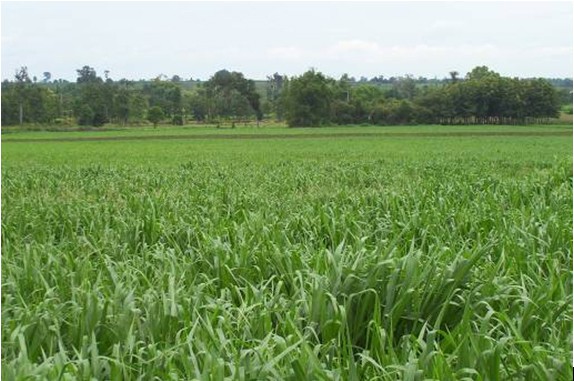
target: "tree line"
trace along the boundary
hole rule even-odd
[[[338,81],[312,70],[290,80],[288,90],[285,94],[284,105],[289,126],[306,126],[330,124],[359,124],[366,123],[380,125],[415,124],[522,124],[530,122],[541,122],[545,119],[559,117],[562,101],[572,102],[572,93],[561,93],[545,79],[521,79],[504,77],[485,66],[475,68],[463,78],[458,78],[458,73],[451,71],[451,79],[448,83],[437,86],[418,86],[412,77],[402,77],[388,90],[368,85],[350,86],[344,77]]]
[[[460,79],[458,72],[451,72],[450,77],[441,81],[430,81],[410,76],[396,77],[386,80],[381,76],[368,81],[362,79],[358,81],[344,74],[338,81],[312,69],[299,76],[289,77],[276,73],[267,77],[263,83],[248,79],[240,72],[221,70],[204,82],[184,81],[177,75],[170,79],[160,76],[151,81],[112,80],[106,70],[103,78],[89,65],[77,70],[77,78],[74,83],[61,80],[50,81],[50,73],[44,73],[44,80],[31,79],[26,67],[19,68],[12,81],[2,81],[2,125],[16,125],[33,124],[100,126],[109,123],[121,125],[136,125],[144,123],[181,125],[191,122],[228,123],[234,126],[236,122],[255,121],[270,118],[286,122],[290,126],[315,126],[339,124],[372,124],[377,125],[420,124],[522,124],[557,117],[562,104],[572,104],[571,86],[559,88],[546,79],[524,79],[504,77],[484,66],[477,67]]]

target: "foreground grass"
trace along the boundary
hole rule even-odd
[[[572,144],[569,138],[530,138],[352,139],[347,140],[57,143],[3,144],[2,148],[2,376],[8,379],[44,378],[51,379],[227,379],[454,380],[571,379],[572,334]]]

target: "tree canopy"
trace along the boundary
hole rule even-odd
[[[387,78],[380,76],[369,79],[362,77],[358,80],[345,74],[336,80],[314,69],[290,78],[276,73],[257,83],[237,71],[219,70],[206,81],[184,80],[178,74],[171,77],[162,74],[149,81],[113,80],[111,72],[104,70],[104,81],[93,67],[86,65],[76,70],[77,81],[52,80],[50,72],[44,72],[42,81],[33,81],[26,66],[17,69],[13,81],[5,80],[2,84],[2,125],[18,125],[36,123],[99,126],[109,123],[125,125],[147,123],[150,108],[158,107],[163,115],[162,119],[176,125],[181,125],[189,121],[208,122],[261,120],[265,117],[286,120],[289,126],[318,126],[332,124],[468,124],[479,123],[502,124],[520,124],[558,116],[561,105],[572,105],[572,80],[531,78],[525,79],[504,77],[485,66],[477,66],[465,75],[452,71],[441,81],[407,75]]]
[[[309,70],[301,76],[293,78],[290,82],[286,95],[286,119],[288,124],[293,127],[302,126],[318,126],[330,123],[331,104],[333,97],[333,90],[328,79],[323,74],[313,70]]]
[[[242,73],[236,72],[230,72],[226,70],[220,70],[213,75],[205,84],[208,108],[208,116],[221,116],[227,118],[245,118],[253,115],[258,120],[262,120],[262,114],[260,104],[260,96],[256,90],[254,81],[245,79]]]

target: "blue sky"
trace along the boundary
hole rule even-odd
[[[464,74],[479,65],[485,65],[504,75],[524,77],[572,77],[573,55],[573,2],[426,2],[88,2],[1,2],[1,79],[13,78],[16,68],[26,65],[31,75],[41,78],[43,72],[50,71],[53,78],[76,79],[76,70],[85,65],[93,66],[100,74],[109,69],[111,78],[147,79],[162,75],[206,79],[219,69],[242,71],[248,78],[261,79],[275,72],[297,76],[312,67],[334,77],[347,73],[354,77],[383,75],[387,77],[407,74],[443,78],[453,69]]]

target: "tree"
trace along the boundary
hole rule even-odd
[[[271,76],[267,76],[266,91],[267,101],[270,107],[269,111],[275,113],[275,118],[279,121],[283,119],[283,111],[281,98],[282,92],[283,94],[284,85],[287,81],[287,77],[281,75],[276,72]]]
[[[28,74],[28,70],[26,66],[23,66],[16,72],[15,76],[17,83],[16,91],[18,99],[19,109],[19,124],[22,125],[24,117],[24,104],[27,94],[31,81]]]
[[[329,86],[329,81],[323,74],[312,69],[300,76],[293,78],[290,82],[286,97],[285,108],[287,124],[291,127],[318,126],[330,123],[331,102],[333,98],[332,90]]]
[[[85,65],[80,69],[76,70],[78,75],[76,83],[77,82],[78,84],[83,83],[88,83],[103,82],[101,78],[97,76],[95,69],[89,66]]]
[[[158,123],[162,120],[164,119],[164,113],[160,106],[152,106],[148,111],[147,120],[154,124],[154,128],[156,128]]]
[[[119,119],[122,125],[127,125],[130,115],[131,95],[130,91],[125,88],[122,88],[117,90],[116,94],[114,95],[113,110],[113,116]]]
[[[2,125],[12,125],[28,123],[48,123],[54,120],[58,113],[58,107],[57,96],[51,89],[46,86],[39,86],[31,81],[26,67],[22,67],[15,73],[15,81],[11,82],[7,80],[2,83]]]
[[[108,82],[104,84],[103,80],[99,77],[94,69],[85,65],[82,69],[77,70],[78,77],[77,82],[79,95],[76,99],[74,108],[78,121],[81,125],[86,125],[101,126],[109,121],[110,113],[112,109],[113,93],[113,88],[112,83]],[[86,111],[89,107],[92,113]],[[91,122],[88,118],[92,115]]]
[[[43,77],[44,77],[42,81],[45,83],[48,83],[50,81],[51,77],[51,73],[49,72],[43,72]]]
[[[95,114],[93,110],[90,106],[86,104],[82,104],[77,111],[76,115],[78,124],[83,126],[86,125],[92,125],[93,123]]]
[[[212,118],[218,116],[222,116],[226,118],[240,118],[254,115],[259,122],[262,118],[262,114],[260,104],[260,96],[256,90],[254,81],[245,79],[242,73],[236,72],[230,72],[226,70],[220,70],[213,75],[205,84],[205,94],[207,98],[208,117]]]
[[[337,124],[342,125],[350,124],[356,122],[355,115],[355,107],[352,103],[345,101],[340,100],[336,99],[331,104],[331,121]]]
[[[183,99],[181,87],[175,83],[167,81],[162,81],[156,78],[152,83],[144,87],[143,91],[148,97],[150,106],[152,107],[157,106],[161,108],[165,116],[169,116],[174,121],[180,120],[183,113]]]
[[[535,118],[545,118],[552,117],[554,118],[559,116],[560,108],[558,94],[555,88],[547,81],[543,79],[534,79],[532,80],[526,80],[524,84],[525,86],[525,93],[524,93],[526,108],[528,112],[527,116]]]
[[[27,121],[34,123],[49,123],[55,119],[57,115],[57,95],[51,90],[42,86],[31,86],[28,91],[26,103],[28,109],[27,116]]]
[[[425,123],[452,123],[454,112],[454,105],[452,104],[452,100],[446,88],[428,88],[423,93],[419,94],[415,100],[416,104],[421,110],[419,113],[419,118],[422,117]]]
[[[198,122],[203,121],[206,119],[208,111],[207,98],[205,92],[205,88],[202,86],[198,86],[193,92],[184,92],[184,101],[185,107],[191,116]]]
[[[373,123],[381,125],[396,125],[412,123],[415,119],[414,105],[409,101],[404,99],[400,100],[392,98],[376,106],[373,111],[372,118]]]
[[[458,71],[450,71],[449,74],[451,79],[451,83],[456,83],[459,79],[458,77],[459,73]]]
[[[125,79],[121,79],[113,87],[111,91],[113,98],[111,116],[115,121],[125,125],[134,121],[138,122],[146,119],[146,112],[148,108],[148,104],[147,100],[140,90],[134,88],[133,82]]]
[[[129,107],[130,111],[129,116],[132,121],[139,122],[145,120],[146,114],[148,107],[148,102],[145,96],[141,93],[135,92],[130,98],[130,102]]]
[[[417,91],[416,87],[416,83],[411,75],[408,75],[404,77],[400,77],[394,82],[392,90],[392,94],[395,98],[412,100],[415,96]]]

